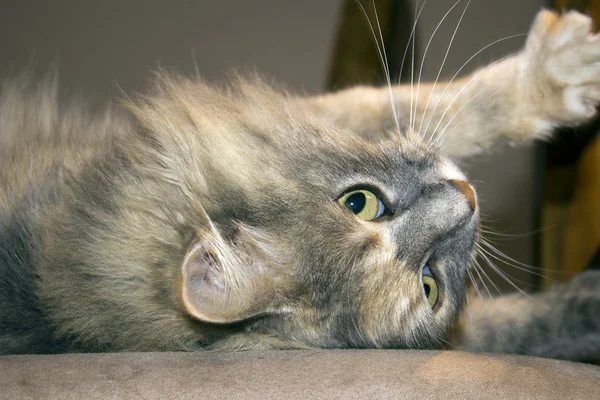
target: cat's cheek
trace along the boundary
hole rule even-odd
[[[359,318],[361,329],[368,342],[369,347],[383,348],[388,347],[403,347],[411,345],[410,338],[425,324],[425,319],[431,318],[431,310],[425,311],[428,306],[416,269],[401,266],[398,262],[389,262],[385,264],[374,264],[370,266],[370,273],[365,276],[361,283],[362,298],[360,299]]]

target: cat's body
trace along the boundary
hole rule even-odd
[[[466,300],[468,268],[474,256],[479,224],[475,192],[448,157],[458,158],[485,150],[500,142],[525,142],[548,136],[554,126],[580,124],[593,116],[600,97],[600,38],[589,36],[591,20],[573,12],[560,18],[549,11],[539,15],[524,51],[451,85],[423,85],[412,117],[410,87],[393,87],[392,96],[401,103],[394,116],[387,88],[357,88],[313,98],[297,98],[277,93],[257,80],[234,78],[230,88],[222,89],[197,81],[162,74],[152,95],[127,104],[124,115],[111,114],[95,119],[76,109],[58,110],[52,87],[32,91],[16,83],[4,88],[0,108],[0,353],[129,350],[174,350],[319,347],[331,348],[358,347],[430,348],[444,346],[453,323]]]

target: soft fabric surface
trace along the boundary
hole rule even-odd
[[[459,352],[413,351],[326,351],[288,351],[221,353],[152,353],[80,354],[41,356],[0,356],[0,399],[184,399],[188,398],[207,399],[380,399],[389,398],[448,399],[503,399],[507,398],[530,399],[600,399],[600,367],[554,360],[515,356],[482,355]]]

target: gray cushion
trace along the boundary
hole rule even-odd
[[[518,356],[482,355],[450,351],[429,351],[355,350],[349,351],[316,350],[312,351],[288,351],[221,353],[150,353],[82,354],[35,356],[0,356],[0,397],[8,399],[42,398],[47,399],[182,399],[186,398],[209,399],[303,399],[308,398],[347,399],[417,398],[421,399],[453,398],[496,399],[500,398],[539,399],[600,399],[600,367],[561,361]]]

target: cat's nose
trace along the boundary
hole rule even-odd
[[[458,189],[466,198],[469,205],[472,211],[475,211],[476,207],[476,197],[475,192],[472,186],[468,183],[462,180],[450,179],[449,181],[451,185]]]

